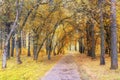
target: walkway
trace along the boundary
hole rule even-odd
[[[77,70],[77,66],[74,61],[73,58],[72,54],[70,54],[64,57],[50,70],[41,80],[81,80],[80,77],[80,75],[78,71]]]

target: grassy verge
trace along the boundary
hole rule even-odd
[[[46,56],[45,59],[44,57],[42,61],[40,60],[36,61],[38,62],[32,60],[34,59],[31,57],[22,56],[21,59],[23,63],[19,65],[16,63],[16,58],[11,58],[11,59],[7,61],[7,68],[3,70],[3,69],[0,68],[0,80],[37,80],[43,76],[44,76],[47,71],[51,69],[62,56],[60,56],[52,57],[52,58],[51,60],[47,60]],[[0,65],[2,64],[1,61],[2,62],[0,59]]]
[[[78,69],[80,73],[82,80],[120,80],[120,63],[119,65],[119,69],[115,70],[110,70],[110,57],[108,56],[107,55],[105,59],[106,61],[106,65],[102,66],[100,64],[100,60],[98,56],[95,60],[93,60],[89,57],[85,56],[87,55],[81,54],[76,54],[74,58],[76,63],[77,63]],[[120,59],[119,60],[120,62]]]

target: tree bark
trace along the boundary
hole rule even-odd
[[[10,39],[8,42],[7,49],[8,47],[7,55],[7,59],[10,59]]]
[[[48,60],[52,59],[51,58],[52,45],[52,41],[49,37],[46,42],[46,51],[48,56]]]
[[[54,56],[58,55],[56,53],[56,48],[58,44],[56,41],[54,48],[53,47],[53,52]]]
[[[19,34],[18,36],[17,34],[16,46],[16,53],[17,63],[20,64],[22,63],[21,58],[20,60],[21,50],[21,36],[19,36],[22,34]]]
[[[95,42],[94,33],[95,35],[94,28],[94,24],[92,22],[90,26],[91,26],[91,36],[92,40],[91,38],[92,42],[91,40],[92,44],[91,48],[92,50],[92,54],[91,56],[94,60],[96,58],[95,51],[95,45],[96,47]]]
[[[75,51],[77,51],[77,41],[75,41]]]
[[[105,45],[103,44],[105,44],[104,31],[103,17],[103,5],[102,7],[103,3],[103,0],[99,0],[99,4],[100,14],[100,26],[101,40],[101,48],[100,61],[100,65],[105,65],[105,56],[104,58],[105,54]]]
[[[6,22],[5,25],[6,26],[5,30],[6,34],[6,39],[9,34],[10,32],[10,27],[11,23],[10,22]],[[7,59],[11,58],[10,57],[10,40],[8,40],[8,42],[7,49],[8,47],[7,52]]]
[[[26,56],[31,56],[30,49],[30,34],[29,32],[28,39],[28,55]]]
[[[80,37],[79,42],[79,51],[81,54],[84,53],[84,48],[85,50],[83,42],[83,37]]]
[[[109,69],[117,69],[118,67],[118,60],[117,47],[117,36],[116,31],[117,33],[116,27],[117,29],[116,20],[116,0],[111,0],[111,68]]]
[[[11,56],[12,58],[14,56],[14,52],[15,42],[15,38],[16,37],[12,36],[12,45]]]
[[[91,41],[91,31],[92,33],[91,29],[91,25],[90,27],[91,23],[90,21],[87,21],[86,26],[87,24],[86,31],[87,35],[86,33],[87,41],[87,56],[90,56],[91,58],[92,54],[92,49],[91,46],[92,48]]]
[[[38,34],[34,34],[36,35],[32,38],[34,38],[33,41],[33,54],[34,58],[32,59],[37,60],[37,51],[38,43],[39,35]]]
[[[120,52],[120,40],[119,42],[119,54]]]
[[[109,26],[105,26],[106,34],[106,45],[107,43],[105,52],[107,55],[108,53],[110,57],[111,51],[110,44],[111,46],[110,39],[111,34],[110,30],[110,26],[108,25]]]

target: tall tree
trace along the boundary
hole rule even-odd
[[[99,7],[100,11],[100,26],[101,40],[101,50],[100,61],[100,65],[105,65],[105,60],[104,56],[105,52],[105,47],[104,42],[105,44],[104,34],[104,30],[103,17],[103,1],[105,0],[98,0]]]
[[[6,68],[7,64],[7,53],[8,51],[7,46],[9,43],[10,37],[11,39],[12,34],[17,27],[18,27],[19,17],[21,13],[21,8],[23,7],[19,7],[22,5],[19,6],[19,0],[16,0],[16,17],[10,32],[9,35],[8,35],[4,45],[4,49],[2,59],[2,68]],[[23,1],[24,0],[22,0],[22,1]]]
[[[118,60],[117,47],[117,36],[116,31],[117,33],[116,27],[117,29],[116,20],[116,0],[111,0],[111,69],[117,69],[118,67]]]
[[[94,32],[95,28],[94,30],[94,24],[91,19],[87,22],[87,30],[86,28],[87,36],[87,40],[88,52],[88,56],[92,57],[94,60],[96,58],[95,49],[96,46],[95,41],[95,37],[94,39],[95,35],[95,30]]]

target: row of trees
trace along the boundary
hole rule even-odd
[[[97,43],[97,39],[100,38],[101,40],[100,44],[101,46],[101,50],[100,63],[101,65],[105,65],[105,53],[107,53],[112,56],[111,57],[111,69],[116,69],[118,68],[117,47],[117,38],[116,31],[117,33],[116,12],[116,0],[110,0],[112,1],[104,0],[84,0],[86,1],[80,0],[4,0],[0,6],[0,14],[1,34],[5,33],[6,31],[6,39],[2,36],[1,37],[6,40],[4,42],[4,47],[2,63],[2,67],[5,68],[7,63],[7,57],[10,56],[10,40],[12,40],[12,45],[11,54],[12,56],[14,51],[14,47],[16,47],[16,51],[17,61],[20,65],[22,62],[20,58],[21,50],[23,46],[20,45],[24,43],[23,31],[24,32],[29,35],[28,36],[28,56],[31,56],[30,51],[32,46],[33,48],[33,59],[36,60],[38,59],[38,56],[43,47],[44,49],[45,47],[48,58],[49,59],[51,59],[51,54],[57,55],[58,54],[62,52],[70,45],[72,40],[76,41],[75,45],[78,40],[79,44],[79,50],[81,53],[86,52],[88,56],[92,57],[94,59],[96,56],[95,52]]]
[[[28,55],[30,56],[30,46],[31,39],[33,42],[33,56],[34,60],[37,60],[38,58],[39,53],[44,45],[46,45],[46,52],[48,56],[48,60],[49,58],[50,60],[51,52],[54,52],[54,55],[59,54],[63,49],[66,45],[67,35],[72,35],[70,34],[74,31],[73,27],[70,26],[70,29],[67,27],[68,24],[63,23],[68,21],[72,18],[72,14],[65,14],[64,11],[68,11],[67,8],[65,9],[62,8],[64,7],[62,1],[54,1],[54,4],[52,0],[50,1],[39,0],[33,1],[15,0],[15,5],[13,5],[14,3],[14,1],[7,0],[9,1],[4,1],[2,6],[1,9],[1,25],[5,27],[2,28],[2,30],[6,32],[6,39],[4,42],[4,47],[2,63],[2,67],[5,68],[7,63],[6,63],[7,57],[9,57],[10,45],[10,41],[12,38],[12,54],[13,52],[15,43],[16,45],[16,52],[17,60],[18,64],[21,64],[22,62],[20,58],[21,50],[22,48],[21,43],[22,45],[21,41],[23,39],[22,32],[24,32],[29,33],[28,51]],[[62,34],[60,33],[59,35],[59,32],[63,32]],[[64,4],[66,3],[65,1]],[[15,21],[14,19],[15,17]],[[64,26],[65,24],[66,26]],[[57,15],[59,16],[56,16]]]
[[[81,3],[83,3],[85,7],[82,7],[81,12],[87,13],[83,15],[87,16],[85,15],[87,15],[88,18],[86,26],[86,36],[87,40],[86,38],[87,48],[88,46],[87,50],[88,56],[90,56],[94,59],[96,57],[95,52],[96,44],[96,40],[98,35],[97,34],[97,28],[95,28],[95,26],[99,26],[99,30],[98,31],[100,32],[100,36],[99,34],[101,40],[100,45],[101,50],[100,55],[101,55],[100,58],[100,65],[105,65],[105,53],[108,53],[111,57],[111,69],[117,69],[118,67],[118,60],[117,43],[117,30],[116,13],[116,0],[109,0],[111,1],[105,0],[98,0],[97,2],[97,0],[93,2],[91,0],[89,6],[87,3],[83,2]]]

